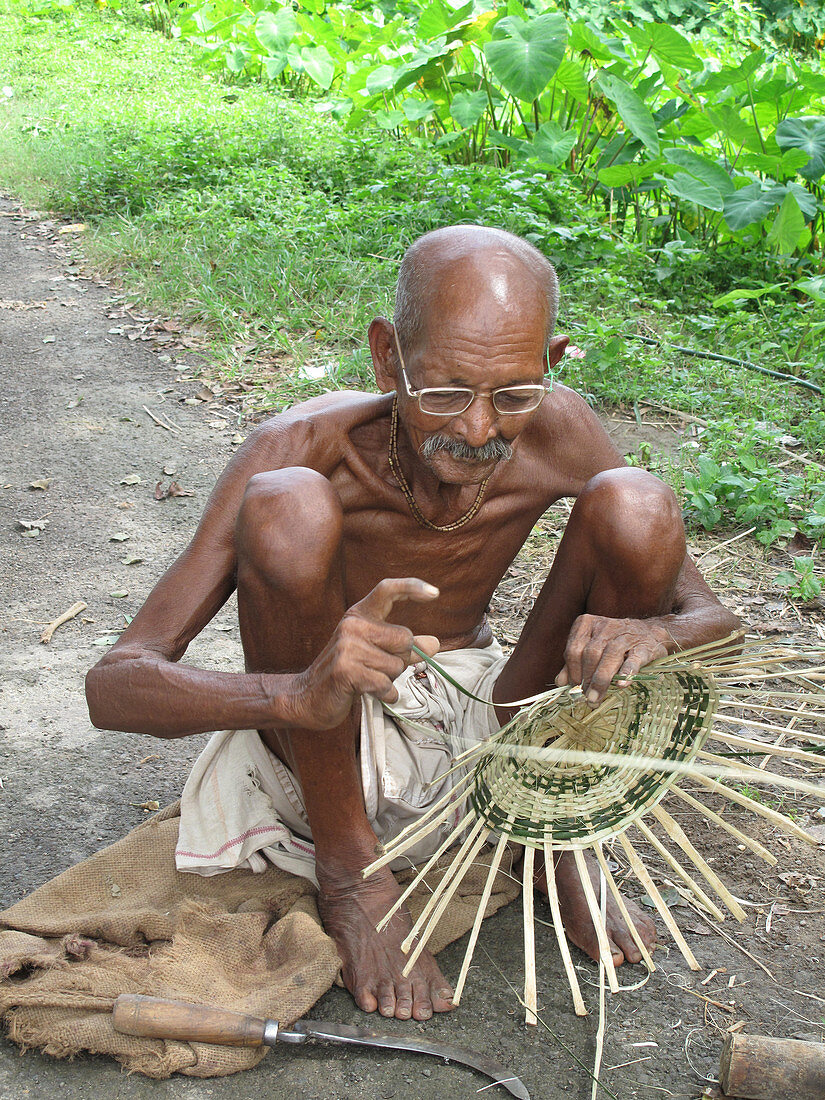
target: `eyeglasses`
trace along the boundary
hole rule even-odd
[[[468,409],[477,396],[489,396],[496,411],[501,415],[516,415],[531,412],[538,408],[548,391],[543,384],[522,384],[499,387],[484,395],[469,387],[429,387],[411,390],[397,334],[394,329],[394,336],[401,367],[401,373],[408,398],[417,398],[420,410],[427,415],[456,417]]]

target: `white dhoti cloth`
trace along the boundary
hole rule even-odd
[[[299,780],[265,745],[256,730],[216,732],[198,758],[183,790],[176,869],[208,876],[236,868],[264,871],[268,863],[316,882],[315,853]],[[391,716],[372,696],[363,696],[360,736],[360,768],[367,815],[379,841],[386,842],[419,817],[465,773],[461,770],[448,775],[455,758],[474,742],[487,739],[500,728],[493,706],[469,698],[422,662],[406,669],[395,682],[399,695]],[[498,642],[485,648],[448,651],[437,654],[437,661],[457,682],[482,700],[491,700],[494,685],[506,660]],[[460,821],[464,797],[459,797],[448,820],[390,866],[396,871],[428,858]],[[329,776],[329,796],[335,799],[335,776]]]

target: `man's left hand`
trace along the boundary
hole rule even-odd
[[[664,625],[655,619],[612,618],[585,614],[576,619],[571,630],[565,651],[565,664],[555,679],[558,686],[581,685],[588,702],[596,706],[603,698],[615,676],[618,686],[625,686],[636,672],[656,659],[666,656],[673,649],[672,641]]]

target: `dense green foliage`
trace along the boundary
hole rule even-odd
[[[710,529],[722,525],[756,527],[766,544],[799,528],[815,538],[825,535],[825,471],[793,460],[799,452],[821,462],[825,446],[825,416],[821,396],[791,380],[771,379],[742,366],[684,355],[676,347],[724,353],[824,386],[825,366],[818,338],[825,325],[822,285],[815,270],[776,252],[761,225],[708,247],[682,227],[660,250],[645,245],[628,223],[623,229],[579,175],[508,151],[508,164],[448,161],[428,130],[399,138],[370,124],[351,128],[314,104],[295,100],[293,88],[205,73],[193,64],[203,48],[170,41],[116,17],[73,7],[58,15],[51,4],[44,13],[3,19],[0,172],[7,186],[91,226],[88,245],[99,264],[117,267],[128,287],[169,311],[207,324],[226,369],[258,381],[261,405],[277,406],[331,386],[372,384],[362,333],[372,315],[391,312],[390,296],[399,257],[413,237],[436,226],[465,220],[504,226],[533,240],[558,266],[564,293],[561,326],[587,354],[566,359],[563,378],[594,402],[618,404],[643,415],[647,401],[691,414],[698,434],[675,456],[639,449],[630,460],[647,462],[682,492],[689,520]],[[816,201],[814,180],[798,184]]]
[[[715,28],[706,5],[703,36],[689,39],[660,14],[657,21],[637,6],[635,21],[616,4],[603,6],[598,23],[561,12],[545,0],[525,9],[518,0],[430,1],[385,14],[381,7],[279,3],[275,0],[199,0],[178,5],[171,31],[201,47],[200,61],[214,70],[326,94],[317,105],[359,129],[367,125],[428,140],[450,160],[526,164],[544,172],[572,175],[586,194],[606,207],[610,222],[673,259],[684,247],[725,239],[764,240],[783,256],[817,250],[825,211],[821,181],[825,171],[825,79],[818,66],[778,52],[771,42],[737,48]]]

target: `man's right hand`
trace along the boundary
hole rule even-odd
[[[295,720],[290,723],[292,727],[320,730],[332,729],[343,722],[360,694],[370,694],[391,705],[399,696],[392,683],[407,666],[419,660],[410,647],[414,644],[430,657],[439,651],[439,641],[433,636],[414,636],[408,628],[391,624],[386,621],[395,603],[404,600],[428,602],[437,598],[440,592],[437,588],[417,578],[389,578],[379,582],[370,593],[346,612],[329,642],[310,666],[296,677],[294,705]]]

